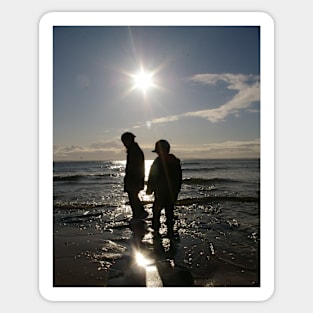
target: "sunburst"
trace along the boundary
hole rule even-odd
[[[134,89],[138,89],[145,93],[151,88],[155,86],[153,79],[154,74],[151,72],[147,72],[143,69],[142,69],[136,73],[137,74],[132,75],[132,77],[134,81]]]

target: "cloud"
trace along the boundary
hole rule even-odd
[[[87,149],[81,146],[72,145],[66,146],[62,146],[54,145],[53,150],[54,155],[62,156],[64,157],[70,154],[75,153],[85,152]]]
[[[74,145],[65,146],[61,146],[55,145],[53,149],[54,160],[68,160],[91,159],[95,160],[96,159],[100,160],[106,158],[115,159],[125,157],[125,153],[124,149],[122,145],[119,141],[111,141],[107,142],[100,142],[94,143],[86,147]]]
[[[115,141],[104,142],[100,142],[94,143],[89,146],[89,148],[95,150],[112,151],[119,152],[121,149],[121,145],[120,141],[117,141],[113,140]]]
[[[204,158],[260,158],[260,139],[256,139],[251,141],[229,141],[216,143],[191,145],[193,144],[177,145],[171,145],[171,151],[181,159]],[[104,142],[94,143],[87,147],[77,146],[73,145],[67,146],[54,146],[54,161],[67,160],[125,160],[126,156],[124,147],[117,141],[112,141],[108,142]],[[145,154],[146,159],[155,159],[155,154],[151,152],[153,146],[146,144],[142,144],[141,147]]]
[[[182,114],[163,117],[152,120],[152,123],[156,124],[176,121],[182,118],[193,116],[194,117],[203,118],[213,123],[225,120],[228,115],[238,115],[243,110],[252,111],[251,107],[254,102],[260,101],[260,84],[258,75],[227,74],[197,74],[187,80],[206,85],[216,85],[217,81],[222,81],[226,83],[228,89],[237,91],[233,98],[224,104],[217,108],[197,111],[187,112]]]
[[[151,122],[155,124],[162,123],[171,122],[179,120],[183,115],[173,115],[171,116],[163,117],[151,120],[153,121]]]
[[[229,141],[218,143],[214,143],[198,145],[182,145],[184,146],[174,145],[172,146],[172,150],[176,152],[173,152],[178,155],[182,158],[237,158],[260,158],[260,139],[256,139],[251,141]]]

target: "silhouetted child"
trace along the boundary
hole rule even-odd
[[[170,145],[167,141],[162,139],[155,143],[155,149],[151,152],[155,152],[159,155],[154,161],[151,167],[149,174],[146,194],[150,194],[154,193],[153,213],[152,226],[156,235],[158,234],[160,226],[160,219],[161,211],[164,207],[166,217],[167,233],[169,237],[174,236],[174,206],[181,188],[182,180],[182,173],[180,160],[170,153]]]
[[[121,137],[121,141],[122,141],[127,150],[127,156],[125,173],[124,182],[124,191],[128,193],[128,196],[131,208],[132,208],[133,218],[138,219],[143,219],[147,217],[148,213],[144,209],[143,205],[140,200],[138,196],[139,192],[144,189],[144,178],[145,174],[144,161],[144,156],[143,152],[137,143],[134,141],[135,135],[129,132],[125,132]]]

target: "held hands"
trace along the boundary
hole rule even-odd
[[[146,195],[151,195],[153,193],[151,189],[147,189],[146,191]]]

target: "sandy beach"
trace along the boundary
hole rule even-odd
[[[54,231],[54,287],[92,287],[112,287],[116,286],[139,287],[193,286],[198,287],[233,287],[237,286],[256,287],[260,286],[258,268],[250,268],[239,262],[224,258],[223,253],[215,250],[211,246],[195,237],[180,232],[178,236],[172,240],[166,237],[166,233],[154,239],[150,226],[150,219],[142,223],[129,223],[129,220],[122,220],[109,230],[111,240],[107,239],[106,233],[91,224],[87,227],[82,227],[74,223],[70,225],[58,226]],[[139,251],[145,258],[144,265],[138,264],[137,255]],[[114,241],[114,234],[123,228],[124,237],[117,235]]]

